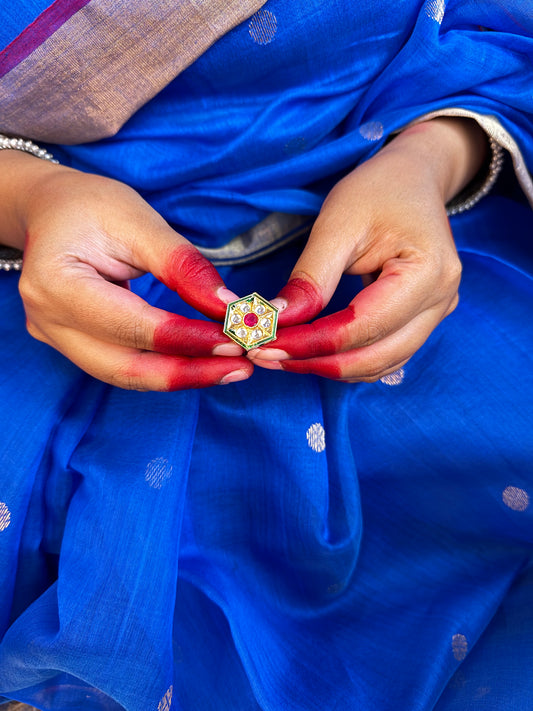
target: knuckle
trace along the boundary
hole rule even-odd
[[[456,279],[458,280],[462,277],[463,266],[458,254],[456,254],[452,265],[452,272]]]
[[[456,293],[460,284],[462,273],[462,264],[458,256],[459,255],[454,255],[451,259],[447,260],[445,264],[441,264],[439,270],[435,269],[433,273],[438,273],[438,287],[435,292],[435,295],[440,299],[449,298],[450,293]]]
[[[131,326],[128,326],[122,321],[115,324],[110,324],[110,330],[114,333],[116,341],[121,345],[125,345],[128,343],[130,335],[132,331]]]
[[[18,287],[21,298],[26,307],[37,308],[40,306],[42,299],[41,291],[38,286],[36,280],[28,277],[23,270],[22,274],[21,274]]]
[[[137,383],[137,379],[131,376],[127,375],[117,374],[111,377],[111,385],[127,390],[136,390],[139,385]]]
[[[387,368],[380,366],[376,366],[374,367],[369,367],[366,371],[362,376],[365,382],[375,382],[387,372]]]
[[[454,259],[450,260],[450,262],[446,268],[446,281],[448,285],[452,288],[458,288],[461,279],[462,273],[462,264],[457,254]]]
[[[173,387],[174,382],[181,382],[182,365],[177,358],[170,362],[166,359],[154,359],[153,354],[146,351],[133,354],[127,361],[120,361],[111,366],[107,366],[105,381],[112,385],[122,389],[143,392],[154,391],[163,392],[190,386],[186,384],[179,387]]]
[[[376,360],[376,361],[369,363],[361,374],[361,379],[365,382],[375,382],[394,369],[394,366],[389,362],[385,362],[382,360]]]
[[[144,389],[143,377],[138,366],[138,362],[135,357],[129,363],[125,364],[120,362],[106,364],[106,370],[101,374],[96,373],[96,376],[113,386],[126,390]]]
[[[455,310],[459,303],[459,297],[458,293],[456,293],[450,304],[448,308],[445,312],[444,314],[444,318],[448,316]]]
[[[134,390],[142,392],[145,392],[151,389],[145,381],[145,379],[141,376],[130,373],[121,368],[117,368],[109,373],[108,377],[104,379],[111,385],[126,390]]]
[[[360,334],[360,338],[358,341],[360,345],[370,345],[380,340],[385,336],[386,330],[383,321],[375,317],[370,318],[366,318],[358,324]]]
[[[36,340],[44,343],[48,343],[48,340],[43,333],[31,320],[27,319],[26,322],[26,329],[29,335]]]
[[[377,360],[368,361],[351,365],[346,365],[339,374],[336,379],[352,382],[362,382],[371,383],[375,382],[394,369],[389,362],[385,362],[381,359]]]
[[[146,330],[143,321],[138,319],[134,319],[130,322],[126,322],[123,320],[118,321],[117,323],[112,325],[112,331],[115,335],[116,340],[119,344],[129,346],[138,350],[142,350],[147,347]]]
[[[362,378],[362,382],[369,383],[369,384],[374,383],[378,381],[382,375],[376,375],[374,376],[369,376]]]
[[[136,321],[131,326],[131,333],[132,343],[133,347],[139,349],[143,349],[147,347],[146,330],[144,325],[142,322]]]

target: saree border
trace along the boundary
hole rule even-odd
[[[23,32],[12,47],[21,56],[31,48],[29,41],[32,31],[37,31],[34,38],[48,36],[15,65],[15,53],[9,61],[12,68],[0,78],[0,132],[49,143],[76,144],[99,140],[114,135],[131,116],[206,51],[221,37],[259,10],[267,0],[130,0],[73,0],[72,7],[78,9],[61,22],[61,11],[70,0],[58,0],[50,8],[50,14],[42,13],[34,30],[28,27],[28,38]]]
[[[79,10],[93,0],[56,0],[51,5],[39,14],[33,22],[29,25],[8,45],[0,53],[0,79],[25,59],[53,34]]]

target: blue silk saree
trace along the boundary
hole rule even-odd
[[[494,191],[472,209],[450,219],[464,269],[459,305],[404,368],[374,384],[349,385],[318,378],[257,369],[249,381],[201,391],[142,393],[116,389],[88,377],[55,351],[27,336],[15,273],[0,274],[2,368],[0,376],[0,699],[24,701],[43,710],[162,711],[526,711],[533,708],[533,246],[533,216],[509,162]],[[386,3],[259,2],[226,23],[210,15],[188,62],[175,62],[176,2],[138,3],[30,0],[0,12],[0,129],[42,141],[66,165],[116,178],[134,187],[178,230],[214,258],[229,288],[242,295],[257,291],[270,299],[283,286],[302,247],[302,237],[329,190],[344,173],[376,152],[395,131],[433,112],[460,110],[497,124],[517,149],[513,160],[523,186],[522,164],[533,165],[533,17],[529,2],[484,3],[435,0]],[[149,274],[131,285],[149,303],[189,316],[198,314]],[[286,229],[271,230],[248,250],[233,241],[273,215],[293,215]],[[361,286],[357,278],[345,276],[328,310],[343,308]],[[143,36],[135,52],[156,57],[146,65],[111,51],[110,34],[127,47]],[[70,72],[58,73],[59,61],[69,62]]]

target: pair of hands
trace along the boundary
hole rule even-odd
[[[337,184],[325,202],[290,279],[274,301],[280,308],[278,338],[274,343],[243,356],[243,350],[224,336],[220,323],[188,319],[150,306],[126,287],[129,280],[149,271],[205,316],[222,322],[227,303],[239,297],[227,289],[215,268],[190,243],[172,229],[135,191],[115,181],[57,166],[43,165],[14,212],[17,228],[25,232],[25,258],[20,284],[30,334],[56,348],[88,373],[115,386],[141,390],[174,390],[232,382],[249,378],[255,365],[353,382],[375,380],[401,367],[457,303],[460,266],[443,205],[473,176],[483,157],[484,139],[470,123],[444,119],[410,128]],[[329,302],[343,273],[361,275],[366,285],[344,310],[310,323]]]

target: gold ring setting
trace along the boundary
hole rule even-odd
[[[278,316],[278,309],[272,304],[255,292],[249,295],[227,304],[226,316],[224,326],[224,333],[236,343],[246,350],[250,350],[275,340]]]

